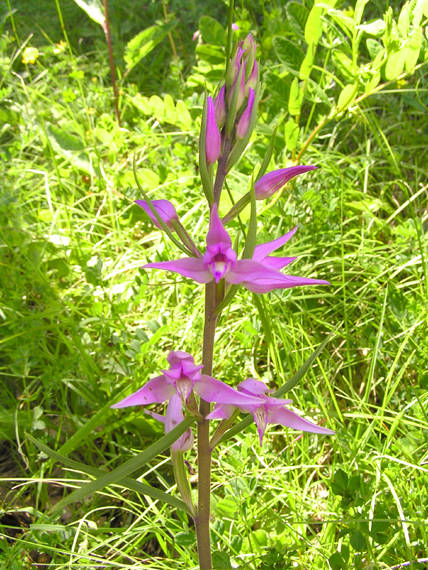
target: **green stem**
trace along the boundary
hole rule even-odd
[[[211,570],[212,566],[211,560],[210,537],[210,495],[211,473],[211,454],[212,450],[209,440],[209,420],[201,419],[198,423],[198,508],[195,523],[197,534],[199,564],[201,570]],[[202,362],[204,366],[203,372],[208,375],[212,375],[215,330],[217,321],[216,308],[217,304],[216,293],[216,284],[212,282],[205,287],[205,317],[203,343],[203,358]],[[201,399],[200,406],[200,412],[203,418],[210,412],[210,404]]]
[[[121,125],[119,109],[119,93],[116,81],[116,77],[114,60],[111,37],[109,20],[107,0],[104,0],[104,16],[105,18],[103,26],[104,33],[105,33],[108,51],[111,76],[113,92],[114,96],[114,106],[116,118],[120,128]]]
[[[214,198],[214,202],[219,203],[221,193],[224,182],[227,172],[227,164],[231,148],[231,140],[226,134],[223,146],[223,151],[219,159],[216,174],[213,193]]]

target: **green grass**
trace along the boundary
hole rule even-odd
[[[57,568],[197,568],[194,528],[185,513],[116,484],[54,514],[49,509],[68,492],[92,478],[83,470],[49,459],[26,434],[78,463],[102,470],[114,469],[162,436],[162,427],[139,410],[110,410],[109,405],[135,390],[164,367],[168,350],[188,350],[200,361],[203,318],[202,288],[182,278],[139,268],[149,260],[172,259],[181,255],[132,203],[139,196],[131,169],[134,155],[142,184],[151,197],[174,201],[184,224],[203,248],[208,219],[196,167],[198,133],[203,94],[197,83],[198,74],[209,66],[189,40],[204,12],[225,23],[226,16],[218,7],[209,13],[205,3],[189,2],[181,15],[178,2],[168,6],[180,19],[174,35],[181,61],[174,60],[167,38],[121,87],[122,129],[115,123],[107,62],[101,31],[73,6],[62,13],[71,43],[63,53],[54,54],[54,43],[63,38],[56,7],[50,2],[30,42],[42,52],[35,64],[23,65],[21,52],[33,18],[28,2],[15,3],[19,11],[6,21],[0,45],[1,91],[0,167],[3,174],[0,195],[0,567],[16,569],[47,565]],[[330,287],[291,289],[261,296],[258,310],[247,291],[239,290],[220,322],[215,351],[215,376],[235,385],[247,376],[262,377],[273,389],[285,383],[333,329],[336,335],[289,397],[303,414],[338,432],[329,439],[270,426],[261,450],[254,425],[219,448],[213,460],[213,547],[218,568],[225,567],[224,554],[239,568],[395,568],[407,561],[423,569],[426,552],[426,489],[427,283],[426,135],[422,132],[427,99],[424,65],[331,120],[308,147],[302,161],[322,167],[290,184],[278,201],[259,204],[258,239],[266,242],[298,224],[299,229],[285,253],[298,256],[294,273],[330,280]],[[277,16],[261,2],[243,9],[240,20],[257,33],[266,80],[259,122],[246,156],[231,174],[230,186],[234,198],[246,191],[252,167],[261,162],[272,128],[280,121],[271,167],[282,167],[290,157],[279,116],[288,112],[285,94],[282,102],[267,26]],[[145,467],[138,480],[178,497],[167,452]],[[123,31],[115,22],[115,49],[162,16],[161,4],[149,3],[147,21],[128,21]],[[167,94],[182,100],[188,111],[166,109]],[[301,113],[309,134],[313,126],[307,108]],[[79,45],[78,24],[81,20],[85,41]],[[189,466],[196,471],[195,455],[188,453]],[[383,9],[373,2],[373,19]],[[210,90],[215,84],[215,72],[208,80]],[[156,94],[162,101],[142,99]]]

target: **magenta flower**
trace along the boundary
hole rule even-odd
[[[183,404],[179,395],[175,393],[171,398],[168,404],[165,416],[156,413],[146,409],[145,412],[165,425],[165,433],[167,433],[184,420],[184,415],[182,409]],[[188,450],[193,446],[194,440],[194,436],[191,427],[185,431],[185,433],[181,436],[170,446],[173,451],[179,451],[183,452]]]
[[[167,200],[153,200],[151,203],[154,208],[162,220],[170,229],[174,229],[173,226],[173,221],[178,220],[178,216],[176,211],[172,203]],[[162,227],[159,223],[149,206],[147,202],[143,200],[136,200],[135,203],[141,207],[147,214],[150,218],[153,223],[157,228],[162,229]]]
[[[210,376],[201,373],[202,365],[195,365],[193,357],[188,353],[181,351],[172,351],[166,356],[171,368],[162,371],[163,374],[150,380],[141,388],[134,393],[110,407],[115,408],[121,408],[136,405],[147,405],[153,403],[169,402],[165,419],[165,427],[171,426],[180,422],[177,400],[174,396],[178,395],[183,406],[188,400],[190,395],[194,390],[202,399],[208,402],[225,403],[236,405],[256,402],[254,397],[238,392],[226,384]]]
[[[224,124],[226,117],[225,95],[225,91],[226,87],[224,83],[214,101],[215,115],[216,123],[221,129]]]
[[[259,400],[257,404],[247,404],[236,406],[239,408],[252,414],[256,424],[261,446],[267,423],[278,424],[298,430],[328,435],[334,434],[334,431],[317,425],[301,417],[287,408],[286,406],[292,400],[280,399],[269,396],[265,394],[271,392],[263,382],[252,378],[248,378],[238,386],[238,390],[244,394],[257,397]],[[226,404],[217,404],[211,413],[207,415],[207,419],[226,419],[230,417],[235,409],[234,405]]]
[[[249,94],[247,106],[240,119],[237,125],[236,133],[239,138],[244,138],[247,133],[252,113],[254,103],[255,95],[254,89],[250,88],[249,90]]]
[[[316,166],[302,165],[276,170],[268,173],[263,176],[256,182],[254,186],[256,199],[261,200],[269,197],[286,184],[289,180],[298,175],[317,168]]]
[[[288,288],[303,285],[330,284],[326,281],[282,274],[278,269],[283,267],[295,259],[286,257],[277,258],[268,255],[287,241],[295,233],[295,229],[278,239],[256,247],[252,259],[246,259],[238,260],[236,253],[232,248],[231,240],[219,217],[216,204],[214,204],[211,211],[210,224],[206,242],[207,246],[205,253],[202,258],[184,258],[171,261],[148,263],[143,268],[156,268],[174,272],[194,280],[200,283],[207,283],[213,280],[217,283],[223,278],[230,284],[241,284],[248,289],[257,293],[263,293],[276,289]]]
[[[216,116],[215,107],[212,98],[208,96],[207,101],[206,132],[205,146],[206,154],[206,159],[209,164],[212,164],[216,162],[220,154],[221,146],[221,135],[216,120]]]

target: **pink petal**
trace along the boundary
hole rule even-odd
[[[286,243],[295,234],[297,230],[297,226],[296,226],[284,235],[272,241],[262,244],[256,246],[252,258],[255,261],[260,261],[268,255]]]
[[[211,210],[210,219],[210,225],[206,240],[207,246],[216,246],[222,244],[226,246],[226,249],[232,247],[231,239],[229,235],[225,229],[222,223],[218,213],[218,208],[216,203],[214,203]]]
[[[316,166],[302,165],[276,170],[268,173],[263,176],[255,183],[254,187],[256,199],[264,199],[269,197],[289,181],[289,180],[298,175],[317,168]]]
[[[268,256],[259,261],[262,264],[276,270],[279,270],[293,262],[298,257],[284,257]]]
[[[205,146],[207,163],[211,164],[215,163],[220,155],[221,145],[221,136],[216,120],[215,108],[214,103],[211,97],[207,97],[207,102],[206,131]]]
[[[136,405],[145,405],[156,402],[159,403],[166,401],[174,394],[175,390],[173,385],[167,384],[163,375],[154,378],[147,382],[144,386],[134,393],[115,404],[110,407],[115,408],[121,408]]]
[[[285,408],[279,409],[270,409],[268,419],[269,423],[278,424],[298,430],[322,434],[331,435],[335,433],[334,431],[317,425],[301,417],[294,412]]]
[[[182,409],[182,403],[180,397],[176,394],[174,394],[171,399],[168,405],[165,417],[165,432],[167,433],[170,431],[184,419],[184,415]],[[192,447],[194,440],[193,431],[189,427],[170,447],[175,451],[186,451]]]
[[[200,283],[208,283],[214,278],[210,271],[205,268],[201,259],[193,258],[183,258],[176,260],[170,261],[149,263],[143,266],[143,268],[153,268],[162,269],[167,271],[171,271],[192,279]]]
[[[260,398],[241,393],[224,383],[207,375],[201,375],[201,381],[195,383],[194,388],[201,398],[208,402],[214,402],[222,404],[228,404],[234,406],[241,406],[260,405]]]
[[[249,91],[249,96],[247,106],[240,119],[236,128],[236,133],[239,138],[244,138],[247,133],[253,108],[254,103],[255,95],[254,89],[250,88]]]
[[[241,389],[255,395],[264,395],[268,391],[268,387],[261,381],[253,378],[248,378],[242,382],[238,386],[239,391]]]
[[[235,406],[224,404],[219,404],[214,407],[214,409],[206,417],[206,419],[229,419],[236,408]]]
[[[153,200],[151,203],[154,208],[162,220],[166,225],[172,229],[172,220],[178,220],[178,216],[174,207],[172,203],[167,200]],[[136,200],[135,203],[141,207],[145,211],[152,221],[154,225],[160,229],[163,229],[156,218],[149,206],[148,202],[141,200]]]

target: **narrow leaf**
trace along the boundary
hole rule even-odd
[[[184,502],[158,489],[145,484],[128,477],[125,477],[116,483],[123,487],[151,497],[156,500],[160,500],[174,507],[188,512],[188,508]],[[102,477],[107,473],[102,470],[71,459],[53,450],[26,432],[26,437],[37,447],[47,455],[68,467],[77,471],[81,471],[89,474],[95,477]]]
[[[169,432],[142,452],[124,463],[112,471],[102,475],[95,480],[80,487],[64,498],[53,507],[52,512],[56,512],[63,509],[67,505],[74,502],[83,500],[87,496],[123,479],[132,473],[142,468],[148,462],[168,448],[194,423],[195,418],[189,416]]]

